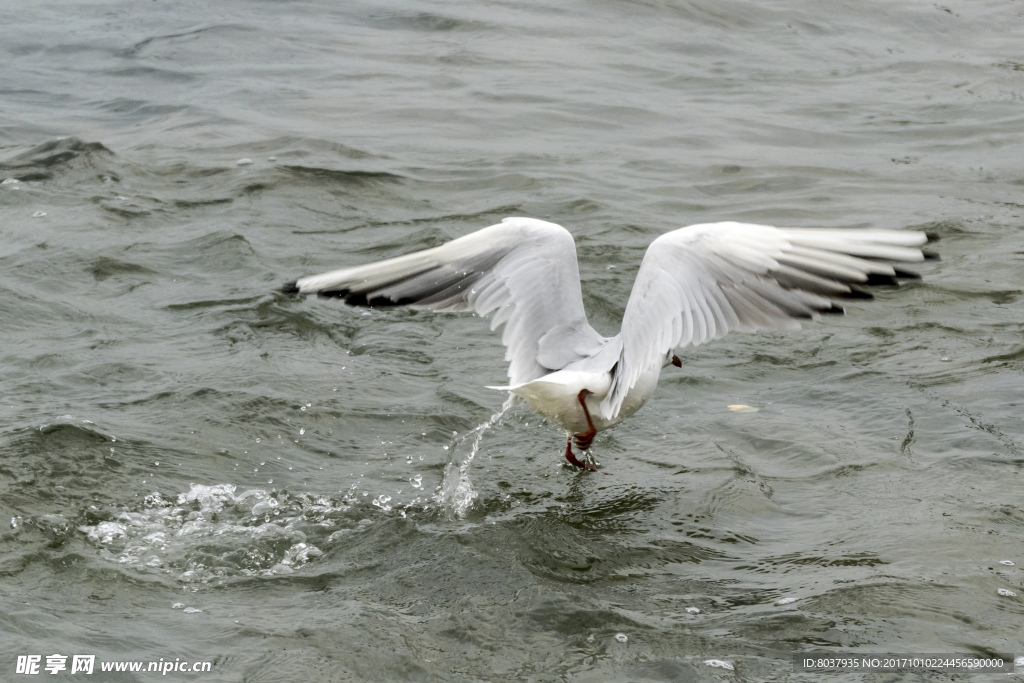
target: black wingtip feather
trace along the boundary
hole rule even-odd
[[[324,298],[346,298],[349,294],[348,290],[321,290],[316,292],[317,296]]]
[[[869,292],[853,287],[850,287],[850,291],[848,293],[840,295],[840,298],[873,300],[875,298],[873,294]]]
[[[931,251],[927,250],[922,250],[922,254],[926,260],[933,260],[937,261],[941,260],[940,255],[936,252]]]
[[[928,242],[938,242],[941,238],[939,234],[935,232],[931,231],[924,231]]]
[[[922,276],[918,273],[914,271],[899,269],[901,268],[894,268],[895,276],[901,279],[917,280],[921,280]]]
[[[898,286],[899,284],[897,277],[878,273],[870,273],[867,279],[863,284],[870,286],[878,286],[882,285],[891,286]]]
[[[357,293],[347,289],[339,290],[328,290],[316,292],[318,296],[326,298],[338,298],[343,300],[345,304],[358,307],[381,308],[387,308],[398,307],[416,303],[416,300],[406,298],[395,300],[380,296],[373,297],[369,297],[364,293]]]
[[[369,306],[365,294],[355,294],[347,290],[335,290],[333,291],[324,291],[318,292],[318,296],[328,298],[337,298],[342,299],[345,303],[356,306]]]
[[[293,281],[287,283],[281,287],[280,292],[286,294],[296,294],[300,291],[297,285],[297,281]]]
[[[827,315],[845,315],[845,309],[841,306],[835,305],[837,304],[833,304],[828,308],[822,309],[818,311],[820,314]]]

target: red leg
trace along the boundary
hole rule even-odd
[[[588,389],[582,389],[577,396],[580,403],[587,421],[588,427],[587,431],[573,435],[577,447],[583,450],[589,449],[596,434],[596,429],[594,425],[585,401],[585,397],[591,393]]]
[[[596,429],[594,425],[588,409],[585,403],[585,397],[591,393],[589,390],[583,389],[578,393],[578,399],[584,412],[588,425],[588,431],[572,435],[567,440],[567,445],[565,455],[567,461],[576,467],[590,471],[597,471],[596,466],[590,462],[582,462],[578,460],[572,451],[573,439],[579,449],[588,450],[596,434]]]
[[[572,439],[570,436],[567,440],[567,444],[565,456],[569,463],[581,469],[589,471],[596,471],[596,466],[590,462],[582,462],[576,458],[572,451]]]

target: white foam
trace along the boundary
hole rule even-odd
[[[190,590],[221,583],[234,577],[279,575],[293,572],[322,557],[324,553],[307,536],[307,531],[325,544],[340,540],[338,527],[354,524],[354,520],[346,514],[356,503],[352,489],[338,501],[321,496],[249,489],[237,495],[233,484],[193,485],[170,501],[157,492],[146,496],[141,506],[112,513],[110,518],[77,528],[100,552],[100,556],[119,565],[141,572],[166,574]],[[35,523],[57,525],[59,521],[50,516],[41,516]]]
[[[735,668],[733,664],[729,662],[724,660],[714,659],[704,660],[704,664],[710,667],[716,668],[720,668],[728,670],[734,670]]]
[[[102,522],[94,527],[84,527],[79,529],[86,532],[89,539],[90,540],[101,545],[106,545],[112,543],[113,541],[127,536],[126,526],[116,522]]]

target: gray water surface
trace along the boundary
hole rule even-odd
[[[144,2],[0,4],[0,534],[0,680],[34,680],[14,673],[17,655],[96,654],[96,681],[527,681],[822,680],[792,668],[799,653],[1024,653],[1024,297],[1024,7],[1018,2],[576,2]],[[923,277],[795,333],[730,336],[701,349],[684,349],[644,410],[594,443],[603,474],[580,473],[563,465],[564,435],[521,407],[502,412],[505,350],[479,317],[368,310],[278,292],[296,277],[434,246],[511,214],[558,221],[576,236],[587,312],[599,332],[614,334],[645,247],[660,233],[692,223],[735,220],[803,227],[934,230],[943,261],[921,264]],[[207,674],[100,673],[98,661],[213,661]],[[847,674],[827,680],[898,680],[890,675]]]

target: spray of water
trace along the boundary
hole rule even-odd
[[[478,494],[473,488],[469,475],[470,464],[479,450],[484,434],[491,428],[499,423],[515,403],[515,396],[510,394],[499,412],[492,415],[489,419],[466,434],[455,437],[449,447],[449,460],[445,467],[441,482],[435,491],[433,499],[436,504],[454,518],[462,518],[471,507]],[[472,436],[469,451],[464,457],[460,457],[461,446]]]

